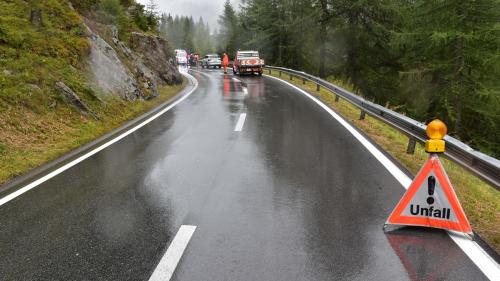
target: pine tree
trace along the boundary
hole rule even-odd
[[[183,23],[183,34],[184,36],[182,41],[182,45],[185,50],[189,53],[191,53],[195,51],[195,47],[193,37],[194,39],[194,22],[191,16],[190,18],[189,18],[185,17]]]
[[[448,123],[451,133],[478,148],[495,156],[500,156],[500,61],[500,0],[440,0],[436,1],[416,0],[245,0],[238,16],[227,1],[225,5],[224,14],[220,17],[222,49],[243,47],[260,50],[268,63],[307,71],[325,77],[333,76],[351,84],[357,93],[380,104],[388,106],[421,121],[438,117]]]
[[[300,69],[314,69],[313,73],[317,71],[317,55],[313,56],[316,49],[315,42],[317,33],[315,27],[317,14],[311,1],[295,0],[276,0],[272,1],[264,0],[252,0],[246,1],[242,9],[241,16],[242,36],[245,47],[259,50],[268,62],[279,65],[283,65]]]
[[[168,15],[164,13],[162,13],[160,17],[159,32],[162,34],[167,35],[168,33]]]
[[[326,76],[325,66],[326,58],[326,50],[327,46],[326,45],[328,37],[329,27],[331,21],[334,16],[333,5],[327,0],[318,0],[317,6],[319,7],[320,11],[320,15],[319,20],[320,30],[318,34],[319,42],[319,66],[318,73],[321,78],[325,78]]]
[[[342,40],[343,50],[343,59],[337,73],[353,85],[357,93],[382,104],[397,102],[394,93],[397,83],[399,66],[396,59],[396,55],[390,47],[391,31],[398,25],[395,9],[390,0],[346,0],[337,2],[335,9],[340,16],[342,20],[336,22],[335,36]]]
[[[156,0],[148,0],[148,2],[146,6],[146,14],[149,16],[154,16],[156,17],[158,13],[158,6],[156,2]]]
[[[499,143],[500,105],[500,85],[498,81],[500,64],[500,26],[498,20],[500,16],[500,2],[496,0],[458,0],[426,1],[420,0],[409,6],[406,12],[409,19],[407,26],[396,38],[397,45],[405,51],[404,63],[409,66],[404,78],[418,81],[428,90],[425,94],[431,101],[425,113],[426,118],[438,117],[444,120],[450,125],[450,131],[464,141],[468,141],[495,155],[500,155]]]
[[[209,25],[205,23],[201,17],[200,17],[198,21],[195,26],[194,37],[194,43],[196,52],[200,54],[205,54],[214,52],[212,35],[210,33],[210,29]]]
[[[146,17],[148,24],[149,28],[152,30],[156,27],[157,27],[159,23],[158,14],[158,4],[157,6],[156,0],[149,0],[146,6],[145,13],[146,11]]]
[[[226,52],[230,57],[234,57],[236,50],[241,46],[238,40],[240,30],[239,25],[239,19],[234,9],[229,0],[225,1],[223,14],[219,18],[218,22],[219,24],[219,52]]]

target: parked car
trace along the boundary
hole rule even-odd
[[[217,68],[221,68],[222,64],[220,56],[216,54],[207,54],[204,58],[201,63],[202,68],[211,68],[209,67]]]
[[[263,73],[263,68],[265,65],[264,60],[260,58],[258,51],[238,51],[234,60],[233,65],[233,73],[239,75],[247,73],[254,74],[258,74],[260,77]]]
[[[176,49],[175,51],[176,61],[178,65],[187,65],[188,62],[187,57],[187,52],[184,50],[180,49]]]

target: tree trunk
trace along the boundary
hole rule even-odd
[[[354,48],[351,43],[350,45],[347,52],[347,64],[348,74],[352,84],[353,84],[356,89],[357,87],[357,81],[358,83],[357,75],[356,56]]]
[[[32,8],[31,11],[30,20],[33,25],[37,27],[41,27],[43,24],[42,17],[42,13],[41,9],[36,8]]]
[[[319,58],[319,77],[324,79],[326,75],[325,70],[326,50],[327,26],[327,22],[322,20],[321,24],[319,37],[320,41]]]
[[[326,74],[325,68],[326,54],[326,46],[327,34],[328,30],[327,30],[330,19],[330,16],[328,8],[328,4],[326,0],[321,0],[323,1],[320,1],[322,11],[322,15],[320,21],[320,28],[319,39],[320,43],[319,56],[319,77],[324,78],[325,78]]]
[[[349,32],[347,41],[348,45],[347,56],[347,73],[355,89],[355,93],[359,93],[358,73],[356,45],[355,32],[356,18],[355,13],[351,11],[348,16]]]
[[[304,52],[303,44],[299,44],[299,47],[295,50],[296,54],[294,57],[296,58],[295,60],[295,64],[296,68],[300,68],[303,66],[304,66],[303,56],[301,54],[305,53]],[[302,24],[299,25],[299,30],[300,38],[305,38],[304,25]],[[299,5],[300,16],[300,20],[303,21],[304,21],[305,16],[304,15],[304,9],[302,9]]]
[[[431,93],[430,101],[427,108],[425,120],[430,121],[436,118],[443,118],[444,115],[439,115],[437,111],[440,102],[439,97],[438,93],[437,95],[439,84],[441,80],[440,76],[437,71],[436,71],[432,73],[432,77],[430,83],[432,88]]]
[[[280,66],[284,66],[283,63],[283,37],[284,29],[283,31],[284,19],[284,8],[280,5],[278,3],[277,10],[278,8],[279,20],[279,33],[278,52],[278,65]]]
[[[454,76],[454,93],[455,95],[454,100],[454,104],[456,112],[456,117],[454,129],[455,133],[459,136],[461,135],[463,104],[463,97],[462,93],[464,89],[463,80],[464,56],[464,42],[463,38],[456,38],[456,44],[455,48],[456,48]]]
[[[454,103],[456,114],[456,118],[454,127],[454,131],[457,136],[461,136],[462,126],[463,105],[464,79],[464,69],[465,65],[464,52],[464,45],[465,43],[463,37],[459,37],[455,39],[454,77],[454,81],[452,87],[454,95]],[[457,15],[461,20],[464,16],[464,7],[460,4],[457,10]]]

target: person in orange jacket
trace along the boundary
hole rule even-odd
[[[223,62],[224,74],[227,74],[227,68],[229,64],[229,59],[226,53],[224,51],[223,58]]]

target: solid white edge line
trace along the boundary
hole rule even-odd
[[[66,164],[42,177],[36,180],[16,191],[7,195],[0,199],[0,206],[4,205],[10,201],[34,188],[48,180],[56,176],[72,167],[108,147],[141,128],[165,113],[175,106],[183,101],[193,93],[198,87],[198,81],[194,77],[187,73],[180,72],[189,79],[194,82],[195,85],[194,88],[182,97],[167,107],[151,117],[129,130],[102,145]]]
[[[408,188],[412,181],[406,174],[402,171],[388,158],[380,151],[369,141],[353,127],[339,115],[334,111],[326,105],[308,93],[292,84],[272,76],[265,75],[268,77],[275,79],[284,83],[294,88],[314,101],[326,111],[333,117],[342,125],[366,148],[374,155],[377,160],[381,162],[384,167],[406,188]]]
[[[265,76],[279,81],[286,84],[295,89],[309,98],[324,109],[351,133],[397,180],[406,189],[408,189],[412,181],[404,172],[362,135],[357,130],[334,111],[318,99],[300,88],[288,82],[273,76],[265,75]],[[483,273],[488,278],[491,280],[500,281],[500,266],[489,254],[485,252],[483,248],[463,234],[452,231],[447,231],[449,236]]]
[[[234,131],[238,131],[236,132],[242,131],[242,129],[244,125],[246,119],[246,115],[248,114],[245,113],[241,113],[235,128]]]
[[[172,241],[165,254],[160,261],[148,281],[169,281],[171,278],[185,250],[197,227],[190,225],[182,225],[178,231],[176,235]]]

